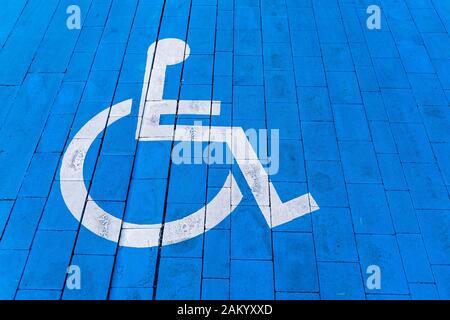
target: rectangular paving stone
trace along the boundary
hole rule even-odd
[[[269,300],[274,299],[273,268],[272,261],[248,260],[231,260],[231,267],[230,290],[230,299],[236,300],[237,299],[249,300],[253,299],[264,300]]]
[[[83,96],[82,101],[85,102],[93,102],[101,104],[109,104],[112,100],[117,83],[119,73],[116,71],[92,71],[89,76]]]
[[[215,46],[216,52],[232,52],[233,50],[233,40],[234,34],[232,30],[217,30],[216,35],[216,44]]]
[[[129,156],[103,156],[101,155],[98,160],[98,164],[92,184],[92,188],[91,192],[95,200],[116,201],[125,201],[128,188],[128,184],[131,174],[132,158]],[[116,170],[110,170],[110,168],[116,168]]]
[[[409,300],[411,299],[409,295],[401,294],[391,294],[393,295],[387,294],[367,294],[366,296],[367,300],[381,300],[379,301],[386,300],[394,301],[401,300]]]
[[[190,14],[190,23],[193,28],[214,28],[216,20],[217,10],[215,6],[201,5],[194,4],[191,9]]]
[[[84,23],[84,26],[93,27],[98,27],[103,26],[106,22],[109,12],[111,6],[112,0],[100,0],[98,1],[94,1],[92,7],[91,7]]]
[[[448,227],[450,223],[450,211],[438,210],[418,210],[417,212],[419,223],[421,229],[424,242],[428,254],[429,260],[431,264],[449,264],[450,258],[450,250],[448,234]]]
[[[318,291],[318,278],[316,268],[316,260],[312,235],[308,233],[273,232],[274,254],[275,291],[282,291],[307,292],[313,292]]]
[[[265,119],[264,100],[264,88],[261,86],[233,86],[233,119]]]
[[[340,160],[339,150],[338,150],[336,134],[334,124],[331,122],[308,122],[302,121],[301,126],[304,145],[305,160]]]
[[[221,76],[232,76],[233,74],[233,61],[234,57],[232,53],[228,52],[216,52],[214,56],[214,75]]]
[[[438,15],[434,8],[425,9],[424,7],[419,9],[411,9],[411,14],[420,33],[421,32],[434,32],[436,33],[441,32],[445,32],[445,29],[442,23],[441,23]]]
[[[182,242],[164,246],[161,250],[161,256],[164,257],[193,258],[202,258],[202,256],[204,245],[204,236],[197,236],[197,237],[183,241]],[[181,219],[202,209],[200,216],[204,218],[199,222],[199,229],[205,229],[204,224],[206,220],[205,216],[206,212],[203,208],[204,204],[177,204],[167,203],[165,222],[167,223]],[[162,233],[163,241],[166,241],[168,233]]]
[[[263,65],[262,56],[234,56],[234,71],[233,84],[236,85],[256,85],[256,86],[264,84],[263,69]]]
[[[48,118],[37,148],[37,152],[44,153],[61,153],[63,150],[66,143],[67,138],[74,116],[67,114],[69,115],[50,114],[49,118]]]
[[[217,24],[216,26],[217,30],[232,30],[233,28],[233,11],[231,10],[226,10],[222,8],[221,9],[219,4],[217,15]]]
[[[383,121],[369,121],[369,125],[374,146],[375,152],[378,153],[397,153],[397,149],[391,130],[389,122]]]
[[[171,145],[167,143],[163,142],[153,142],[151,143],[139,143],[138,146],[135,161],[133,173],[133,178],[140,179],[166,179],[168,175],[171,147]],[[150,160],[152,161],[152,165],[148,165]]]
[[[14,201],[0,201],[0,235],[4,233],[3,232],[5,228],[11,212],[11,210],[14,204]]]
[[[265,14],[263,10],[262,15],[263,16],[262,23],[263,27],[262,30],[263,38],[264,42],[281,43],[287,43],[290,41],[289,32],[289,28],[287,16],[278,15],[280,16]]]
[[[352,56],[355,66],[356,67],[368,67],[372,66],[371,56],[370,55],[367,46],[364,42],[351,42],[353,43],[349,43],[349,45]]]
[[[250,30],[240,31],[234,30],[233,36],[234,42],[234,55],[262,55],[262,49],[261,30]]]
[[[15,300],[32,300],[30,301],[37,300],[41,301],[44,300],[59,300],[61,295],[61,291],[59,290],[18,290],[16,296],[15,295]]]
[[[150,288],[154,286],[154,281],[157,257],[157,248],[146,248],[139,249],[135,248],[119,247],[116,257],[112,277],[111,287],[116,288]]]
[[[22,0],[17,1],[11,0],[4,1],[2,13],[1,15],[2,25],[0,29],[0,47],[2,47],[13,29],[15,24],[20,16],[23,9],[28,1]]]
[[[48,196],[52,182],[60,157],[60,155],[55,153],[35,153],[23,181],[19,194],[22,197],[39,197],[44,198]]]
[[[350,212],[347,208],[321,208],[320,212],[312,213],[314,235],[315,249],[318,261],[332,261],[347,262],[358,261],[358,257],[353,227],[352,218]]]
[[[61,194],[60,185],[60,181],[55,181],[52,186],[50,193],[47,199],[47,202],[43,211],[41,219],[39,223],[39,230],[67,231],[71,230],[75,231],[78,230],[79,223],[73,216],[67,207]],[[74,185],[73,181],[69,184]]]
[[[450,257],[448,240],[450,199],[449,124],[450,80],[446,73],[450,59],[450,6],[444,1],[383,1],[381,30],[366,29],[368,3],[344,1],[299,0],[80,0],[83,29],[66,29],[67,3],[61,0],[4,0],[0,14],[0,101],[0,175],[5,183],[0,184],[0,275],[0,299],[110,299],[114,300],[189,299],[391,299],[445,299],[448,295]],[[194,158],[203,164],[179,164],[171,157],[172,141],[136,142],[135,133],[148,47],[159,38],[180,38],[190,45],[190,57],[184,63],[168,67],[163,98],[178,100],[221,100],[221,116],[163,115],[161,124],[189,125],[200,119],[203,126],[234,126],[246,129],[279,129],[279,136],[269,135],[268,151],[254,144],[262,160],[271,160],[264,165],[283,203],[310,192],[320,209],[271,230],[260,211],[272,212],[269,201],[260,209],[237,163],[206,165],[198,154]],[[132,113],[97,137],[87,157],[82,179],[91,197],[105,210],[129,223],[146,224],[176,221],[203,207],[218,193],[229,173],[233,173],[243,197],[238,206],[236,185],[229,189],[233,213],[210,231],[208,227],[213,211],[200,224],[207,232],[189,240],[168,246],[142,249],[119,247],[83,227],[69,210],[61,195],[61,183],[74,190],[78,181],[60,181],[59,160],[67,144],[84,125],[106,107],[132,98]],[[82,266],[82,290],[69,290],[65,284],[69,263]],[[370,265],[381,267],[381,290],[369,289]]]
[[[446,185],[450,185],[450,162],[448,161],[450,158],[450,145],[446,143],[433,143],[432,146],[433,151],[436,157],[439,168],[444,180]]]
[[[222,103],[226,103],[228,104],[232,102],[233,98],[233,85],[232,83],[233,81],[231,76],[215,76],[213,82],[214,82],[213,91],[213,100],[216,101],[221,101]]]
[[[366,31],[365,35],[368,47],[372,57],[375,58],[395,58],[399,56],[396,44],[390,32],[370,32]]]
[[[53,0],[48,1],[42,0],[33,0],[28,1],[16,23],[15,27],[5,44],[0,54],[0,65],[3,71],[0,77],[0,85],[19,85],[24,79],[31,64],[34,55],[39,46],[48,26],[57,7],[59,1]],[[27,39],[27,45],[23,47],[23,39]]]
[[[44,126],[52,103],[55,97],[61,81],[61,76],[54,74],[30,74],[26,79],[20,90],[13,106],[15,112],[9,116],[2,129],[0,136],[0,147],[3,151],[0,155],[0,173],[6,183],[0,184],[0,199],[12,199],[16,196]],[[30,109],[29,104],[33,100],[33,108]]]
[[[400,42],[397,47],[400,53],[401,59],[406,71],[413,73],[434,73],[434,69],[425,47],[423,45],[419,45],[413,42]]]
[[[431,59],[449,59],[450,55],[447,50],[450,48],[450,40],[447,33],[435,33],[431,32],[431,33],[427,32],[422,34],[422,37]]]
[[[400,59],[396,58],[374,58],[373,61],[374,67],[377,77],[380,88],[385,89],[405,89],[409,88],[409,82]]]
[[[347,207],[348,205],[347,195],[341,163],[340,162],[324,161],[307,161],[307,169],[309,189],[311,193],[320,207]]]
[[[129,37],[137,2],[136,0],[131,0],[129,1],[124,1],[120,3],[113,2],[108,18],[103,35],[102,36],[102,41],[113,43],[127,42]]]
[[[379,91],[379,86],[375,71],[373,67],[374,66],[357,66],[355,67],[358,80],[361,91],[368,91],[368,92],[372,91],[374,92]]]
[[[303,182],[306,180],[305,173],[303,150],[302,142],[298,140],[280,140],[279,145],[279,149],[284,151],[279,153],[279,170],[277,174],[272,175],[271,181],[282,182]]]
[[[114,287],[110,289],[110,290],[108,298],[110,300],[152,300],[153,296],[153,288],[114,288]]]
[[[276,300],[320,300],[320,295],[317,293],[302,293],[284,292],[276,292]]]
[[[428,282],[432,283],[434,281],[430,265],[428,261],[427,253],[420,235],[404,234],[398,234],[397,239],[406,275],[408,282]]]
[[[202,279],[202,300],[229,300],[229,279]]]
[[[323,43],[343,43],[347,42],[347,36],[343,24],[341,20],[336,18],[340,17],[335,17],[335,19],[320,19],[316,19],[320,41]],[[316,15],[321,11],[315,8],[315,13]]]
[[[264,70],[293,70],[294,66],[293,62],[292,51],[290,43],[263,43],[263,54]]]
[[[74,50],[74,54],[77,53],[91,53],[93,57],[97,48],[99,44],[103,31],[103,26],[99,27],[92,27],[86,26],[86,21],[79,35],[77,43]],[[92,3],[91,10],[95,10],[95,8],[100,1]]]
[[[235,11],[235,15],[234,30],[244,30],[261,29],[261,17],[260,8],[256,7],[236,7],[234,11]]]
[[[356,237],[362,273],[364,281],[372,274],[366,274],[367,268],[372,265],[377,265],[381,270],[381,289],[370,289],[365,287],[366,293],[387,294],[409,294],[409,290],[405,274],[404,273],[401,259],[395,236],[387,235],[357,235]]]
[[[63,82],[60,87],[57,95],[51,109],[51,114],[59,114],[63,115],[66,114],[73,115],[77,112],[78,108],[85,86],[85,82]]]
[[[301,121],[333,121],[333,116],[331,107],[327,88],[319,87],[299,87],[297,91],[298,95],[299,103],[300,117]]]
[[[341,155],[341,159],[346,183],[380,183],[381,179],[377,162],[373,148],[372,143],[360,141],[341,141],[339,144]],[[360,156],[355,157],[356,153]]]
[[[326,71],[343,71],[341,72],[349,71],[353,71],[355,70],[350,50],[347,44],[339,43],[326,43],[321,46],[322,50],[324,65]]]
[[[265,94],[267,102],[286,103],[296,103],[297,101],[296,91],[295,84],[295,79],[293,71],[272,71],[264,70],[265,86]]]
[[[45,199],[35,198],[22,198],[17,200],[11,213],[3,235],[0,242],[0,249],[21,249],[26,250],[30,249],[31,244],[40,219],[45,202]]]
[[[432,61],[437,74],[442,85],[443,90],[444,89],[450,89],[450,77],[446,71],[449,67],[450,63],[448,59],[446,60],[442,59],[438,59]]]
[[[188,34],[188,42],[190,45],[192,54],[205,55],[210,55],[214,53],[215,37],[215,28],[191,28],[190,26]]]
[[[76,29],[69,29],[68,27],[64,26],[68,18],[67,14],[68,4],[61,2],[58,6],[47,29],[45,34],[33,59],[33,62],[30,68],[30,72],[65,72],[80,33],[80,31]],[[92,2],[92,0],[77,0],[76,5],[80,8],[80,12],[88,12]],[[54,50],[55,46],[57,46],[59,50]]]
[[[137,123],[138,122],[137,118],[133,117],[128,117],[126,118],[122,118],[116,125],[108,127],[105,134],[102,147],[101,154],[104,155],[119,155],[117,156],[123,155],[127,156],[128,155],[133,156],[136,150],[137,139],[135,139]],[[109,121],[118,120],[114,117],[110,117]]]
[[[81,288],[71,290],[66,286],[63,293],[62,300],[104,300],[107,298],[109,287],[111,274],[114,260],[114,256],[94,255],[74,255],[72,259],[71,264],[79,267],[82,275],[81,282]]]
[[[196,300],[200,299],[201,281],[201,259],[195,258],[162,258],[160,262],[158,280],[156,292],[156,299],[161,300],[169,300],[189,299]]]
[[[438,289],[439,297],[444,300],[449,299],[450,295],[450,284],[449,286],[450,280],[450,269],[448,265],[444,266],[437,265],[432,267],[435,276],[437,288]]]
[[[335,104],[333,107],[336,130],[337,137],[340,141],[344,141],[348,140],[353,141],[370,141],[370,135],[368,123],[365,115],[364,108],[360,105],[341,105]]]
[[[326,86],[326,81],[323,63],[321,57],[295,57],[294,60],[296,82],[297,86],[313,87]]]
[[[446,189],[440,173],[439,173],[437,165],[433,163],[405,163],[403,166],[406,180],[410,189],[410,192],[415,209],[447,209],[450,207],[450,203]]]
[[[88,230],[83,226],[79,231],[75,247],[74,254],[112,255],[116,254],[117,243],[112,241],[105,241],[104,237],[101,237],[90,230]],[[120,219],[123,219],[124,206],[124,202],[114,202],[98,201],[95,203],[105,211]],[[110,235],[110,233],[107,225],[105,226],[99,218],[94,226],[98,232],[106,237]],[[86,220],[92,220],[87,215],[86,211],[92,207],[93,201],[88,201],[85,208],[84,215],[82,219],[84,225]]]
[[[326,73],[331,102],[334,104],[358,104],[362,102],[359,88],[358,83],[355,72],[328,72]]]
[[[290,33],[293,53],[294,57],[300,56],[301,57],[321,57],[321,50],[318,37],[317,31],[313,30],[306,31],[299,31]]]
[[[189,57],[189,64],[185,64],[183,75],[183,83],[188,85],[190,84],[197,85],[212,84],[213,64],[213,56],[204,54],[194,54]]]
[[[376,184],[348,184],[347,187],[350,205],[354,226],[355,233],[384,234],[393,234],[394,230],[386,198],[385,192],[382,185]]]
[[[74,52],[71,59],[65,75],[64,76],[64,80],[70,82],[86,82],[88,79],[92,64],[94,61],[95,53],[87,52]]]
[[[150,45],[151,44],[156,41],[158,31],[158,27],[150,27],[146,28],[142,27],[136,27],[136,20],[131,31],[129,40],[126,47],[126,54],[146,54]]]
[[[407,190],[408,188],[404,175],[402,165],[398,154],[393,153],[391,154],[378,154],[377,156],[378,164],[385,189],[388,190]]]
[[[306,3],[302,3],[302,0],[297,5],[296,1],[292,1],[288,0],[286,2],[289,21],[290,29],[291,31],[302,30],[310,30],[315,28],[315,19],[313,9],[310,7],[306,7]]]
[[[2,126],[8,115],[11,107],[13,103],[18,90],[18,86],[0,86],[0,98],[2,102],[2,107],[0,110],[0,126]]]
[[[450,117],[450,112],[447,107],[443,106],[426,106],[420,108],[421,113],[424,120],[424,124],[430,140],[432,142],[450,142],[450,127],[449,123]]]
[[[20,285],[21,289],[49,289],[61,290],[64,286],[67,268],[69,265],[76,235],[76,232],[70,231],[39,231],[36,234],[24,272]]]
[[[164,203],[167,185],[167,180],[163,179],[132,179],[130,183],[130,187],[127,199],[125,214],[125,219],[134,223],[140,224],[161,223],[163,218],[164,210]]]
[[[203,264],[203,278],[229,278],[230,272],[230,248],[231,236],[229,230],[212,230],[205,233]]]
[[[386,111],[390,121],[392,122],[413,123],[417,123],[422,122],[418,108],[412,92],[410,89],[383,89],[381,92]]]
[[[435,284],[423,283],[413,283],[409,284],[411,294],[411,298],[414,300],[438,300],[439,298],[438,292]]]
[[[126,43],[115,43],[101,42],[97,49],[95,58],[92,67],[91,71],[107,71],[120,70],[123,61],[125,50]]]
[[[417,103],[422,106],[433,105],[446,105],[447,101],[440,82],[436,74],[409,74],[408,76],[411,84],[412,90],[416,99]]]
[[[272,255],[272,249],[271,232],[258,206],[240,206],[236,208],[231,217],[231,259],[271,259]]]
[[[0,279],[0,298],[3,300],[13,300],[17,290],[26,261],[28,254],[28,250],[0,250],[0,269],[2,276]]]
[[[206,181],[207,167],[203,164],[193,165],[172,165],[171,175],[169,181],[168,198],[167,202],[173,204],[204,204],[206,200],[205,196],[206,192]],[[193,181],[199,182],[194,185]]]
[[[395,231],[398,233],[420,233],[419,227],[415,210],[412,203],[411,197],[408,191],[387,191],[386,194],[391,215]]]
[[[377,92],[362,92],[363,103],[365,108],[366,114],[368,120],[380,120],[378,121],[388,120],[385,108],[381,95]]]
[[[278,130],[279,138],[282,140],[299,140],[302,136],[300,128],[299,114],[298,105],[295,103],[288,104],[276,103],[271,103],[266,105],[267,123],[267,130]],[[269,131],[268,134],[273,135],[275,140],[275,131]]]
[[[318,265],[319,280],[321,284],[320,286],[321,298],[325,300],[364,300],[365,298],[364,288],[361,277],[359,264],[355,263],[341,263],[319,262]]]

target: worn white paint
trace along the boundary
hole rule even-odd
[[[125,222],[110,214],[104,210],[88,195],[83,178],[84,163],[86,158],[87,152],[97,136],[103,131],[109,112],[114,113],[116,117],[110,117],[115,121],[108,121],[108,126],[131,113],[132,100],[128,100],[101,112],[85,125],[73,139],[64,155],[60,175],[62,196],[67,206],[76,219],[92,232],[105,239],[116,242],[120,241],[121,246],[133,247],[137,248],[158,246],[162,224],[134,224]],[[167,245],[181,242],[199,235],[203,233],[206,210],[206,206],[196,212],[181,219],[165,223],[162,245]],[[208,220],[209,227],[213,228],[231,213],[231,206],[228,210],[224,209],[223,204],[229,202],[229,185],[237,185],[231,173],[225,182],[224,186],[208,205],[215,214],[210,216]],[[86,132],[97,133],[92,139],[79,139],[78,134],[82,135]],[[83,212],[83,207],[87,200],[87,204]],[[72,160],[76,158],[76,166]]]
[[[187,101],[163,100],[163,91],[167,66],[180,63],[189,57],[190,49],[186,43],[177,39],[164,39],[150,46],[149,50],[136,132],[136,139],[143,141],[191,141],[218,142],[227,144],[239,166],[269,227],[273,228],[319,209],[317,204],[309,193],[289,201],[282,202],[275,188],[247,138],[243,129],[239,127],[211,127],[184,125],[160,125],[161,114],[220,115],[220,101]],[[76,134],[64,155],[60,175],[62,196],[67,206],[76,219],[92,232],[110,241],[118,242],[122,246],[141,248],[158,246],[163,226],[162,245],[168,245],[181,242],[197,236],[216,226],[228,216],[242,200],[243,196],[231,172],[219,192],[207,205],[195,212],[181,219],[160,224],[134,224],[122,221],[105,211],[88,195],[83,178],[83,168],[87,153],[95,140],[106,127],[129,115],[131,111],[132,101],[128,100],[104,110],[94,117]]]

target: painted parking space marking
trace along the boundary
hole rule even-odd
[[[450,72],[450,3],[443,1],[380,1],[376,4],[333,0],[70,0],[3,0],[0,17],[0,117],[0,299],[445,299],[450,297],[450,161]]]
[[[148,51],[147,64],[140,107],[138,128],[136,135],[137,139],[147,141],[205,141],[226,143],[230,147],[255,198],[269,227],[273,228],[289,222],[301,216],[320,209],[312,196],[308,194],[283,203],[249,142],[242,128],[210,127],[180,126],[160,125],[160,115],[177,113],[177,109],[169,108],[177,106],[162,100],[166,67],[182,62],[189,57],[190,47],[179,39],[165,39],[151,45]],[[122,221],[99,207],[88,193],[84,184],[84,162],[91,145],[104,129],[106,122],[108,127],[131,113],[132,100],[127,100],[104,110],[92,119],[75,135],[64,156],[60,175],[62,196],[73,216],[92,232],[105,239],[117,242],[122,246],[140,248],[158,246],[162,224],[134,224]],[[207,231],[204,226],[206,206],[184,218],[165,223],[162,245],[170,245],[191,239]],[[235,190],[233,197],[236,207],[242,199],[242,195],[231,172],[221,190],[208,205],[209,228],[213,228],[232,213],[231,199],[228,184]],[[185,101],[180,104],[182,113],[201,115],[210,114],[213,103],[218,114],[221,103],[206,101]],[[193,131],[203,133],[195,136],[176,133]],[[269,199],[271,206],[270,211],[268,205]],[[143,129],[139,127],[142,121]],[[84,207],[86,200],[88,205]],[[70,182],[76,180],[75,184]]]

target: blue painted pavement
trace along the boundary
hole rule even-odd
[[[450,1],[373,0],[2,0],[0,19],[0,299],[450,299]],[[279,130],[279,168],[269,176],[283,202],[310,192],[320,209],[274,229],[269,228],[238,164],[205,164],[201,142],[193,164],[177,164],[171,160],[171,141],[137,141],[135,137],[148,48],[154,41],[175,37],[190,44],[190,57],[183,63],[167,67],[163,99],[222,101],[220,116],[162,115],[161,123],[187,125],[199,120],[204,125]],[[155,247],[135,248],[117,245],[126,235],[125,226],[115,241],[104,240],[74,218],[60,190],[63,182],[75,187],[77,180],[61,181],[62,158],[79,129],[105,108],[132,98],[132,112],[96,136],[86,158],[82,180],[92,199],[75,205],[82,211],[95,204],[115,217],[134,224],[160,224],[180,219],[206,206],[206,220],[195,222],[203,228],[198,237],[163,247],[161,237]],[[213,210],[205,205],[219,193],[231,169],[244,197],[239,204],[234,186],[225,185],[230,202],[221,205],[235,211],[216,226],[207,226]],[[374,3],[381,8],[381,29],[368,29],[366,8]],[[66,27],[69,5],[80,7],[81,29]],[[69,266],[79,266],[81,288],[72,288]],[[276,148],[270,145],[263,158],[276,155]],[[109,233],[107,220],[99,232]],[[379,286],[374,285],[373,277],[380,275]],[[265,199],[268,212],[272,210],[270,199]],[[75,170],[79,154],[72,159]]]

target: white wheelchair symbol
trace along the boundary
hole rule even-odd
[[[160,125],[160,116],[169,114],[208,115],[220,115],[221,102],[217,101],[190,101],[162,100],[167,66],[179,64],[189,57],[190,48],[184,41],[177,39],[164,39],[149,46],[143,89],[140,104],[136,139],[140,141],[194,141],[227,143],[269,227],[273,228],[289,222],[299,217],[320,209],[318,205],[309,193],[283,203],[270,179],[241,127],[209,127],[185,125]],[[119,243],[120,246],[141,248],[170,245],[191,239],[213,228],[229,216],[243,198],[242,194],[231,171],[221,189],[215,197],[201,209],[181,219],[160,224],[136,224],[125,222],[102,209],[89,195],[84,182],[83,169],[87,154],[96,138],[109,126],[131,113],[132,100],[127,100],[105,109],[94,117],[80,129],[69,145],[64,155],[60,172],[60,184],[63,200],[73,216],[89,230],[102,238]],[[162,227],[164,233],[160,241]]]

